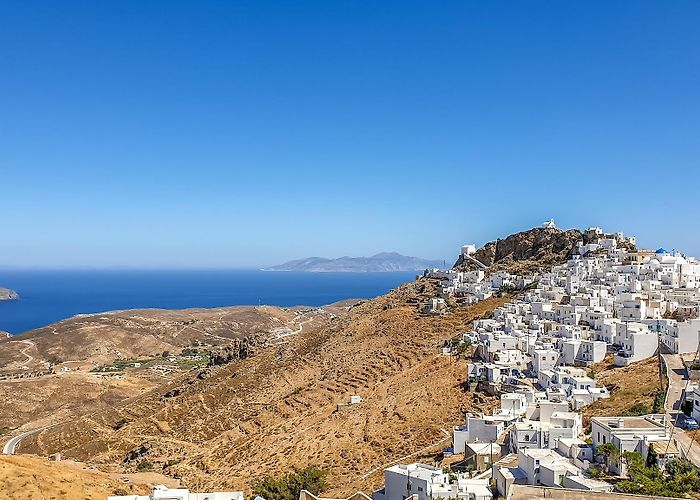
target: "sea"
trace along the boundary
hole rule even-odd
[[[162,308],[166,309],[207,308],[241,305],[272,305],[284,307],[298,305],[319,306],[351,298],[371,298],[384,294],[402,283],[414,280],[418,272],[350,273],[269,272],[257,270],[175,270],[171,271],[113,270],[0,270],[0,286],[18,291],[21,299],[14,301],[0,301],[0,330],[15,334],[38,328],[75,315],[136,308]]]

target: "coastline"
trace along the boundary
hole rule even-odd
[[[161,309],[165,310],[206,309],[240,306],[317,307],[359,297],[371,298],[385,293],[401,284],[415,279],[415,273],[357,273],[263,272],[259,270],[226,270],[222,271],[150,271],[146,272],[128,271],[119,272],[87,271],[19,271],[5,272],[1,277],[4,282],[24,291],[22,300],[0,302],[0,331],[7,331],[14,335],[41,328],[80,315],[88,316],[137,309]]]

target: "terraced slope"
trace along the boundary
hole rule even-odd
[[[42,432],[22,444],[22,452],[57,453],[115,469],[133,470],[140,462],[149,462],[159,471],[181,478],[188,486],[199,489],[246,489],[261,476],[312,463],[330,470],[331,495],[371,489],[381,481],[381,466],[415,453],[420,456],[436,452],[449,442],[443,429],[462,421],[464,410],[487,409],[495,403],[463,390],[466,362],[438,354],[441,342],[466,330],[474,319],[509,299],[497,297],[445,317],[420,317],[414,303],[429,285],[422,281],[402,286],[386,296],[360,304],[327,327],[311,327],[296,335],[282,338],[252,358],[209,369],[192,372],[175,383],[117,407],[114,411],[95,414]],[[361,395],[363,403],[346,405],[351,395]]]

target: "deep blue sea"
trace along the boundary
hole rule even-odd
[[[255,270],[190,271],[56,271],[0,270],[0,286],[16,290],[20,296],[19,301],[0,301],[0,330],[15,334],[43,326],[82,313],[92,313],[131,308],[161,308],[176,309],[198,307],[215,307],[258,304],[284,306],[301,305],[318,306],[349,298],[369,298],[381,295],[400,284],[415,279],[417,272],[365,273],[319,273],[267,272]]]

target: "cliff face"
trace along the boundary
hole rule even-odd
[[[575,229],[563,231],[558,229],[548,228],[536,228],[513,234],[505,238],[487,243],[471,256],[489,267],[489,272],[504,270],[516,274],[547,270],[554,266],[565,262],[575,250],[577,241],[585,240],[582,232]],[[465,261],[461,255],[453,267],[459,270],[466,270],[475,268],[473,263]]]
[[[19,298],[19,295],[13,290],[12,290],[5,288],[0,287],[0,300],[15,300]]]

